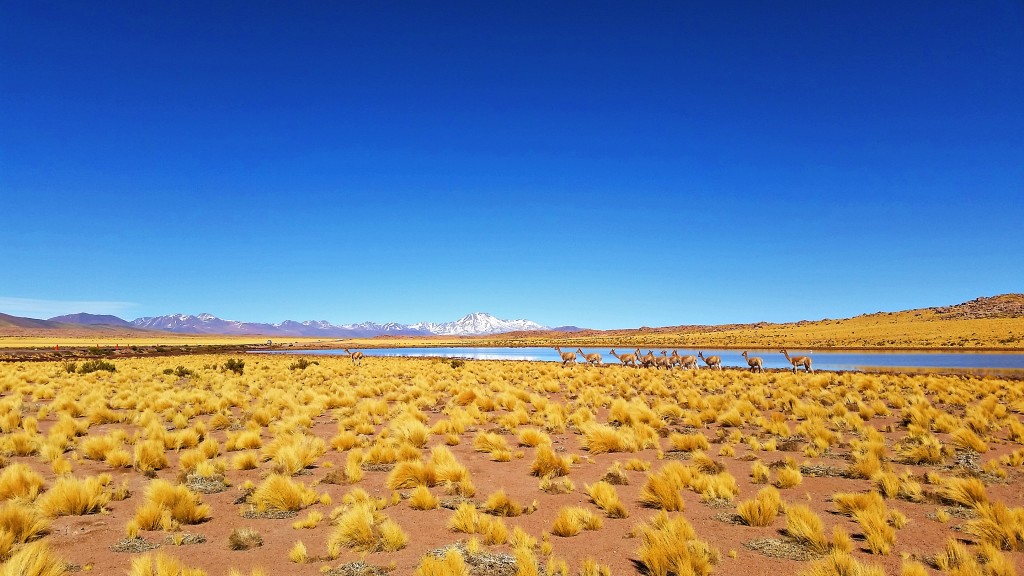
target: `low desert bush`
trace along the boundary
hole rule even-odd
[[[82,374],[86,374],[99,371],[116,372],[116,366],[112,363],[99,359],[82,362],[78,369],[78,373]]]
[[[245,361],[238,359],[228,359],[223,366],[223,370],[230,371],[238,375],[242,375],[244,371],[245,365]]]

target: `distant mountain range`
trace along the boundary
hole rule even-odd
[[[393,323],[380,324],[373,322],[354,324],[335,325],[323,320],[294,321],[290,319],[277,324],[245,322],[222,319],[207,313],[196,315],[177,314],[153,317],[142,317],[129,322],[114,316],[82,313],[55,317],[48,321],[75,325],[132,327],[141,329],[193,334],[296,336],[334,338],[364,338],[382,335],[403,336],[469,336],[497,334],[511,332],[549,330],[549,328],[529,320],[502,320],[489,314],[477,312],[452,322],[438,323],[425,322],[408,325]],[[559,327],[563,331],[581,330],[574,327]]]

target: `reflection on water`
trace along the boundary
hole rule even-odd
[[[1024,353],[944,352],[915,352],[861,351],[851,352],[829,351],[789,350],[790,356],[805,355],[812,357],[814,368],[824,370],[856,370],[866,366],[877,367],[1024,369]],[[561,358],[553,348],[539,347],[515,348],[497,348],[451,347],[447,348],[400,348],[360,349],[367,356],[440,357],[491,360],[547,361],[560,362]],[[723,368],[747,368],[747,364],[741,354],[743,350],[702,349],[705,358],[716,354],[721,357]],[[776,350],[749,350],[750,357],[761,357],[765,368],[791,368],[784,355]],[[346,355],[343,350],[295,350],[275,353],[323,355]],[[618,360],[605,348],[584,348],[583,353],[601,353],[603,363],[618,364]],[[675,349],[680,356],[697,355],[697,349]],[[671,355],[672,349],[652,349],[657,357],[663,350]],[[630,350],[616,349],[619,354],[631,352]],[[645,348],[641,350],[645,354],[649,349]]]

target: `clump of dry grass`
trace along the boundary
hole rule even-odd
[[[628,517],[628,511],[620,499],[616,490],[612,484],[604,481],[599,481],[594,484],[584,487],[592,502],[604,511],[607,517],[612,518],[624,518]]]
[[[551,533],[558,536],[567,537],[574,536],[585,530],[598,530],[602,525],[602,521],[600,517],[594,514],[584,507],[562,507],[558,512],[554,521]]]
[[[162,553],[148,554],[132,559],[129,576],[206,576],[206,572],[197,568],[189,568],[173,557]]]
[[[879,566],[862,564],[855,559],[847,552],[833,551],[831,554],[817,561],[804,571],[800,572],[798,576],[886,576],[884,568]]]
[[[63,576],[68,573],[65,563],[53,554],[46,542],[35,542],[22,547],[0,566],[0,576]]]
[[[298,540],[289,550],[288,557],[291,562],[299,564],[303,564],[309,561],[308,550],[304,543]]]
[[[309,506],[318,501],[319,495],[301,483],[296,482],[288,476],[277,474],[272,474],[256,487],[251,496],[251,500],[258,512],[265,512],[269,510],[288,511],[297,511]]]
[[[176,530],[179,524],[196,524],[207,520],[211,514],[211,507],[203,503],[200,497],[182,485],[174,485],[162,479],[157,479],[150,482],[145,491],[145,503],[137,509],[131,524],[131,528],[143,530]]]
[[[988,496],[984,485],[978,478],[948,478],[939,493],[940,497],[945,501],[969,507],[973,507],[988,502]]]
[[[490,495],[481,507],[486,513],[497,516],[510,517],[521,516],[524,512],[529,513],[534,510],[530,507],[525,507],[509,498],[504,489],[499,489],[498,491]]]
[[[991,503],[983,502],[976,505],[979,517],[966,523],[964,527],[965,532],[975,536],[983,542],[1001,550],[1012,551],[1024,551],[1024,508],[1009,508],[1001,502]]]
[[[603,481],[615,485],[628,485],[629,481],[628,477],[622,467],[621,463],[616,460],[600,479]]]
[[[710,445],[708,440],[703,434],[699,433],[685,434],[673,433],[669,435],[669,442],[670,450],[686,452],[693,452],[699,450],[708,450]]]
[[[824,533],[822,521],[808,506],[796,504],[788,506],[787,513],[786,534],[796,542],[812,552],[819,554],[826,554],[829,549],[829,543]]]
[[[235,528],[230,534],[228,538],[228,547],[232,550],[248,550],[262,546],[264,542],[262,535],[255,529],[247,527]]]
[[[42,476],[23,463],[12,463],[0,472],[0,501],[17,498],[31,501],[36,499],[45,484]]]
[[[416,569],[413,576],[469,576],[470,573],[469,568],[460,552],[454,548],[449,548],[445,553],[443,557],[438,557],[432,554],[425,555]]]
[[[766,487],[759,491],[755,498],[740,503],[737,507],[737,514],[746,525],[754,527],[770,526],[782,508],[781,496],[777,490],[771,487]]]
[[[683,517],[678,515],[671,518],[663,510],[648,521],[634,528],[633,533],[640,538],[640,546],[636,553],[638,559],[648,574],[655,576],[681,575],[706,576],[711,573],[714,565],[718,563],[719,554],[705,542],[696,539],[696,534],[689,522]]]
[[[570,470],[570,462],[568,458],[559,456],[549,445],[541,445],[536,452],[535,459],[531,466],[531,475],[543,477],[550,476],[565,476],[569,474]]]
[[[404,548],[408,541],[408,536],[394,521],[367,504],[357,504],[342,514],[335,522],[335,528],[328,540],[328,552],[332,558],[336,558],[341,554],[342,546],[360,552],[396,551]]]
[[[483,536],[487,544],[501,544],[507,541],[509,536],[508,529],[501,520],[497,518],[479,514],[475,506],[471,503],[466,502],[459,505],[450,519],[448,523],[449,528],[455,531],[470,534],[479,534]]]
[[[440,503],[439,499],[431,494],[430,490],[425,485],[421,485],[416,487],[410,495],[409,504],[411,508],[418,510],[430,510],[438,508]]]
[[[100,478],[96,477],[81,479],[68,476],[59,478],[50,489],[38,498],[37,503],[41,511],[49,517],[94,514],[101,512],[110,499],[110,495],[106,492]]]

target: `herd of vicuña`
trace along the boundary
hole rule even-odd
[[[671,355],[663,349],[658,357],[650,350],[643,355],[638,347],[633,353],[618,354],[614,348],[608,352],[617,359],[624,366],[652,368],[663,368],[670,370],[677,366],[686,370],[698,368],[698,358],[704,362],[709,369],[723,369],[721,356],[716,355],[704,356],[702,351],[698,351],[697,356],[688,355],[680,356],[677,350],[672,350]],[[574,352],[563,352],[560,347],[555,347],[561,358],[563,366],[577,364],[577,353],[585,358],[583,363],[594,366],[602,365],[602,356],[598,353],[585,353],[580,347]],[[809,356],[790,356],[787,350],[783,349],[779,352],[783,354],[796,373],[798,367],[803,367],[805,371],[813,373],[812,360]],[[743,351],[742,355],[751,372],[764,372],[763,360],[759,357],[749,356],[748,351]]]

